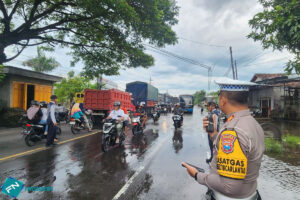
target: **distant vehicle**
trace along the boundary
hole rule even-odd
[[[78,92],[76,93],[75,94],[75,103],[84,103],[84,92]]]
[[[126,92],[128,92],[132,94],[133,101],[131,102],[136,106],[138,106],[141,102],[145,102],[145,105],[147,109],[147,112],[150,113],[154,110],[154,108],[158,101],[158,89],[155,87],[149,84],[144,82],[136,81],[137,82],[133,82],[126,84]]]
[[[180,95],[179,97],[180,103],[180,105],[185,113],[193,113],[194,102],[194,98],[193,95]]]
[[[116,100],[117,101],[121,102],[121,107],[125,108],[129,111],[133,110],[132,109],[131,96],[128,92],[121,91],[116,89],[104,90],[100,90],[88,89],[86,90],[85,91],[84,102],[84,106],[86,109],[90,109],[92,110],[92,114],[94,118],[94,121],[102,121],[109,113],[113,108],[113,104]]]

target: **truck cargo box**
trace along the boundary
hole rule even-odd
[[[131,93],[134,100],[134,104],[137,105],[141,102],[145,102],[147,104],[148,102],[157,102],[158,100],[158,89],[155,87],[147,83],[138,81],[136,82],[134,82],[126,84],[126,91]],[[153,106],[151,103],[151,106]]]
[[[86,91],[85,89],[84,105],[86,109],[99,110],[104,111],[108,111],[113,109],[113,104],[116,100],[121,102],[121,106],[127,109],[127,110],[131,110],[132,109],[131,102],[131,96],[129,93],[121,91],[116,89],[104,90],[97,90],[87,89]]]

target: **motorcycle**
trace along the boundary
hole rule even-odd
[[[159,114],[156,110],[155,112],[151,114],[152,120],[153,118],[154,124],[157,120],[158,122],[159,116]]]
[[[23,127],[22,133],[25,137],[25,141],[26,145],[30,147],[35,145],[37,142],[47,138],[47,135],[44,135],[46,125],[36,124],[34,124],[26,123]],[[61,129],[58,125],[57,127],[56,132],[57,135],[61,135]]]
[[[182,124],[182,116],[180,115],[175,115],[172,117],[173,119],[175,129],[180,128]]]
[[[82,130],[84,130],[88,128],[84,125],[83,127],[82,124],[82,123],[80,119],[71,118],[70,123],[71,127],[71,131],[74,135],[79,133]],[[89,110],[85,112],[86,117],[90,128],[93,129],[93,127],[92,114],[90,110]]]
[[[117,120],[113,119],[106,119],[103,125],[102,141],[102,145],[101,145],[103,152],[107,152],[111,146],[115,146],[118,133],[117,132],[117,124],[118,124]],[[119,145],[121,147],[124,140],[125,140],[124,132],[124,128],[123,126],[122,131],[120,136]]]
[[[70,121],[69,111],[67,110],[63,112],[59,112],[57,115],[57,121],[62,122],[60,121],[65,121],[67,123],[71,122]]]
[[[142,135],[143,131],[143,128],[141,127],[142,123],[140,114],[136,113],[132,118],[132,131],[133,135],[135,135],[139,133],[141,133]]]

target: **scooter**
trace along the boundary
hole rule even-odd
[[[142,134],[143,132],[143,128],[141,127],[142,123],[141,115],[138,113],[136,113],[132,118],[132,131],[133,135],[140,134],[138,133]]]
[[[25,137],[25,141],[26,145],[30,147],[35,145],[38,142],[42,140],[47,138],[47,135],[44,135],[46,125],[36,124],[34,124],[26,123],[23,127],[22,133]],[[61,135],[61,129],[58,125],[56,129],[56,134],[59,135]]]
[[[113,119],[106,119],[103,125],[102,142],[102,148],[103,152],[105,152],[109,151],[109,148],[116,145],[116,141],[118,133],[117,132],[117,127],[118,123],[117,120]],[[119,140],[119,147],[121,147],[124,140],[125,140],[124,132],[124,128],[123,126],[122,131]]]
[[[77,119],[71,118],[70,123],[71,127],[71,131],[74,135],[77,134],[82,130],[84,130],[88,128],[84,125],[83,127],[82,124],[82,123],[80,119]],[[87,118],[88,122],[86,123],[88,123],[90,128],[93,129],[93,124],[91,116],[91,112],[86,111],[85,114]]]
[[[154,123],[158,121],[159,117],[159,113],[156,111],[155,112],[151,114],[152,118],[154,122]]]
[[[180,128],[182,124],[182,116],[180,115],[175,115],[171,118],[173,119],[175,129]]]

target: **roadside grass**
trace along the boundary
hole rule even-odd
[[[283,151],[283,147],[280,141],[276,140],[272,138],[265,138],[265,151],[269,153],[274,153],[281,154]]]
[[[268,153],[272,153],[281,154],[284,152],[291,152],[298,149],[300,146],[300,137],[298,136],[291,135],[287,134],[289,135],[285,135],[282,137],[282,141],[277,140],[272,138],[265,138],[265,151]]]
[[[288,146],[294,148],[295,148],[300,145],[300,137],[292,135],[286,135],[282,137],[282,141]]]

